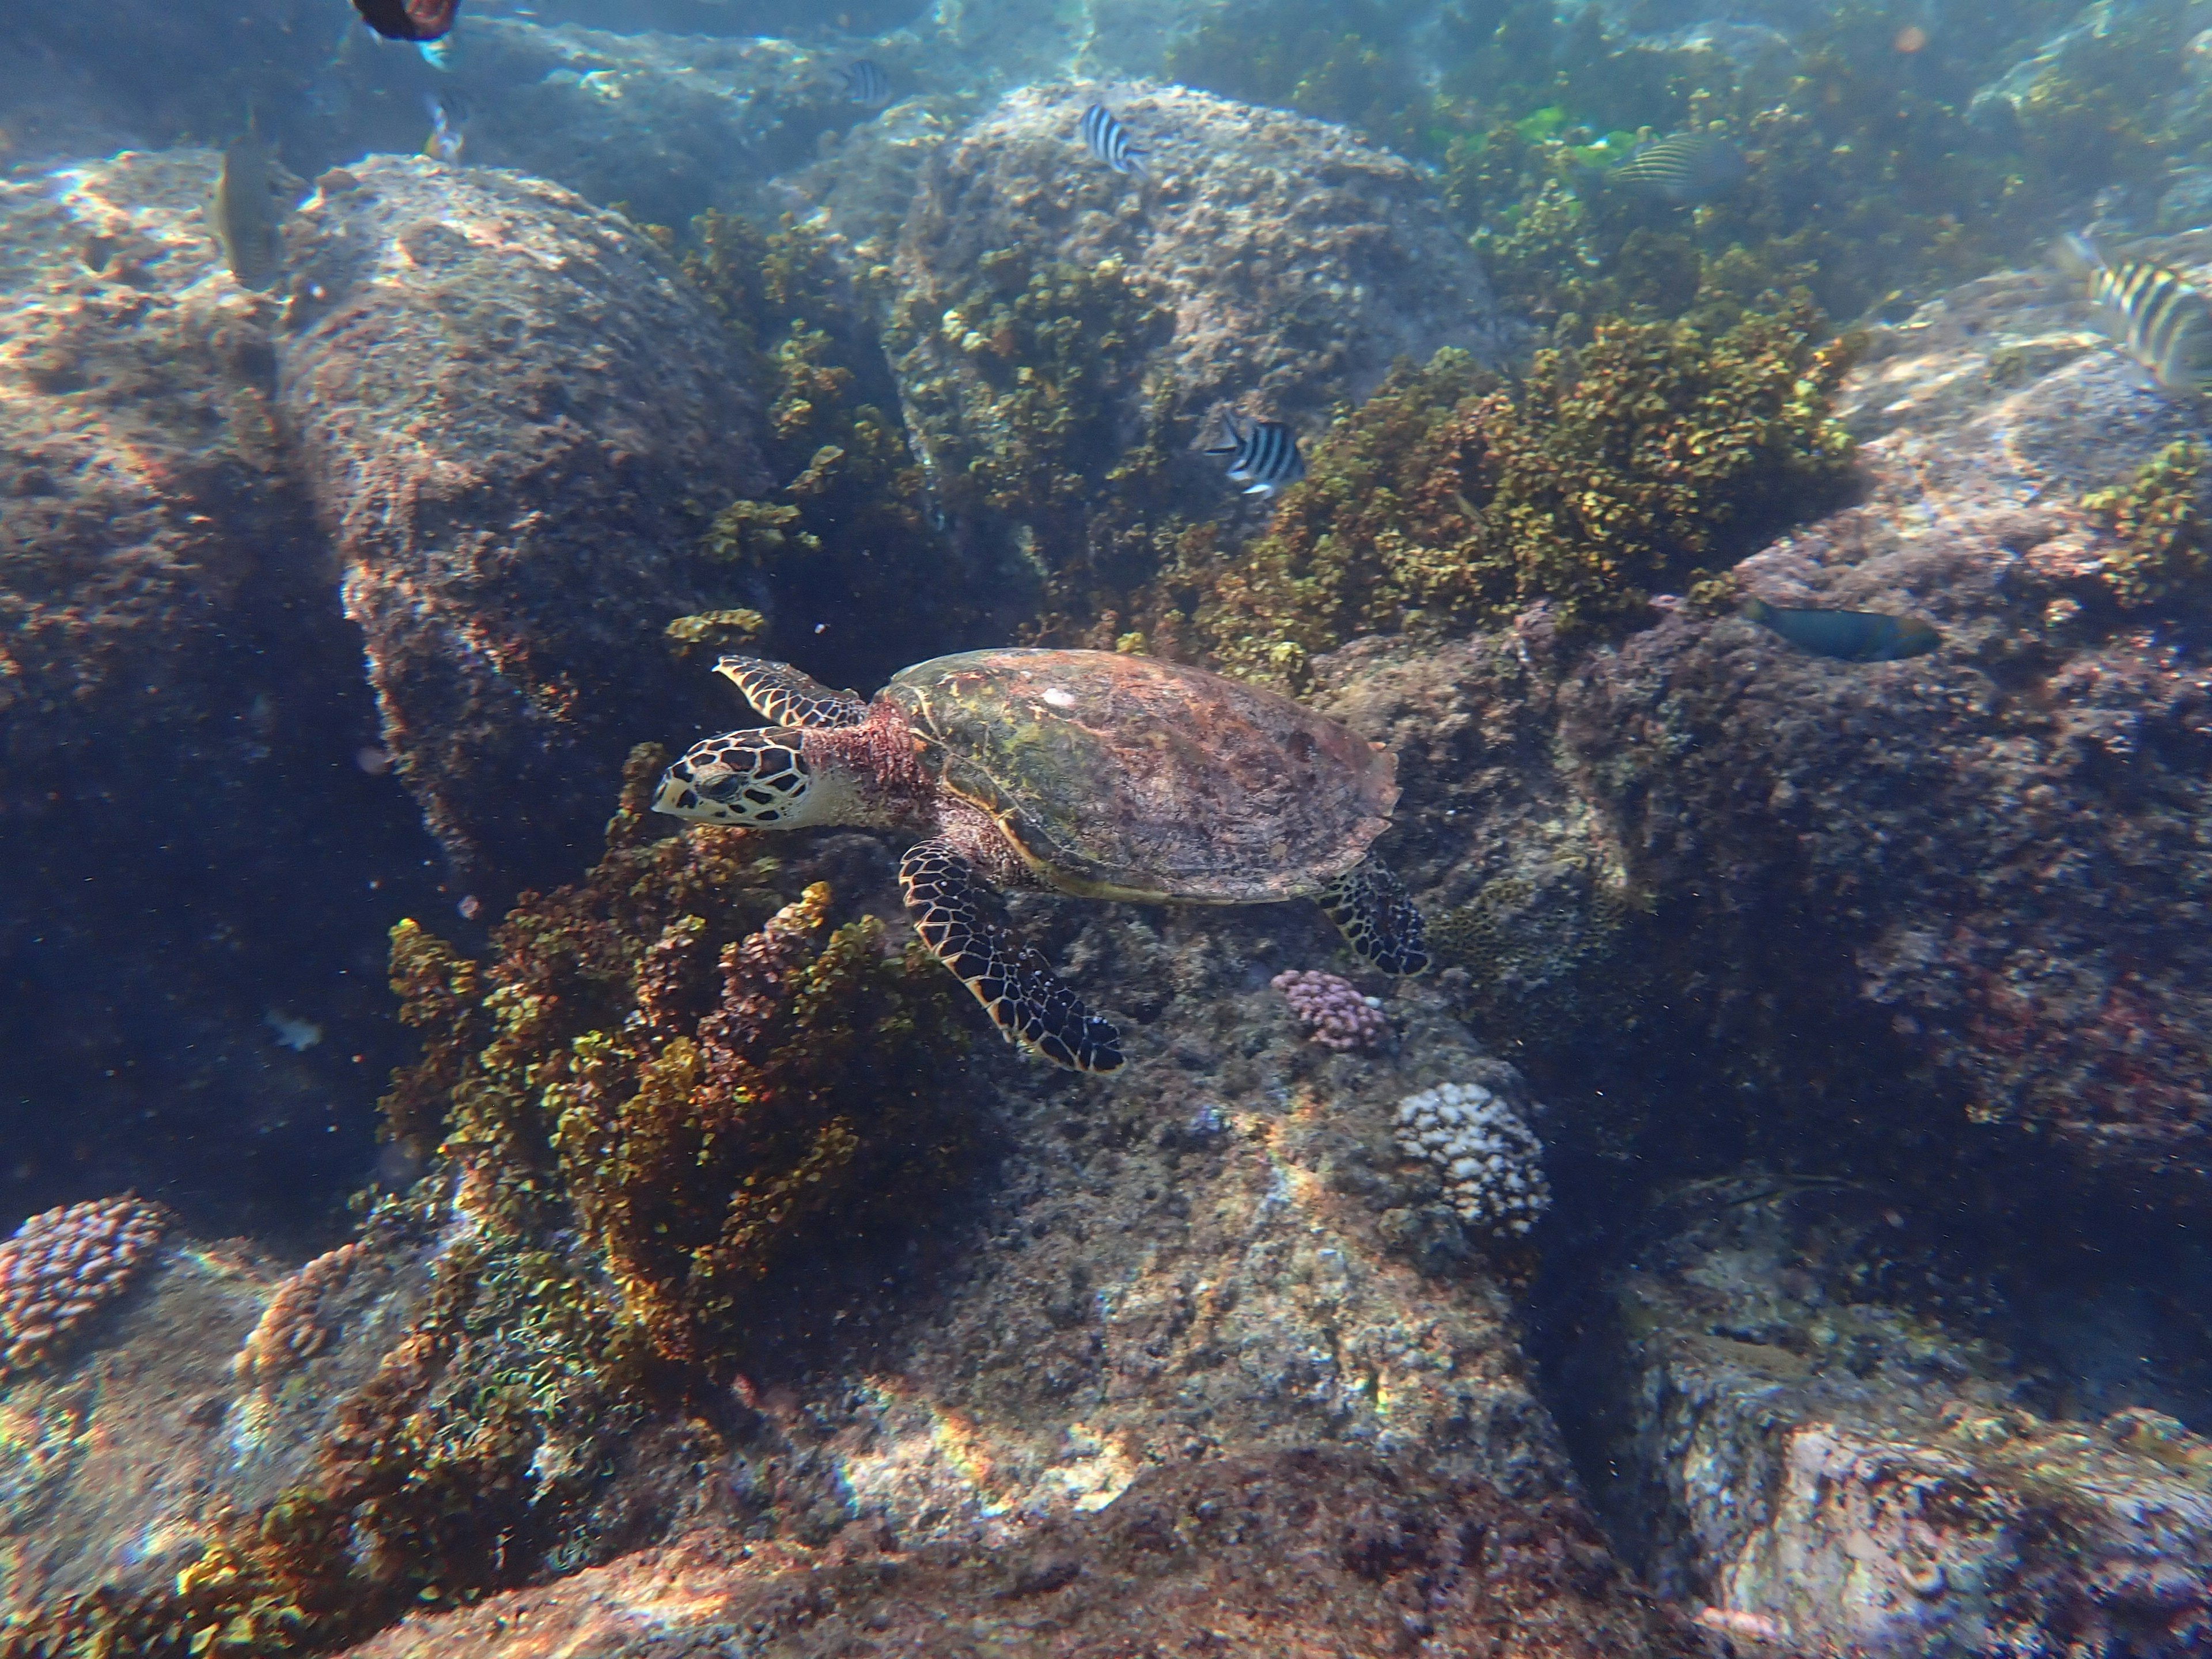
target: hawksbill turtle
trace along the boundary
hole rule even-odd
[[[695,743],[664,775],[653,803],[659,812],[711,823],[781,829],[837,824],[903,830],[920,837],[903,854],[898,875],[906,908],[924,943],[980,1000],[1004,1035],[1072,1069],[1109,1073],[1123,1063],[1116,1028],[1090,1011],[1043,957],[987,916],[981,889],[1040,888],[1085,897],[1146,902],[1238,904],[1316,899],[1360,957],[1390,975],[1417,974],[1427,965],[1420,915],[1395,876],[1367,855],[1398,799],[1393,755],[1286,697],[1184,665],[1139,656],[1076,649],[1002,648],[943,656],[902,670],[872,700],[825,688],[789,665],[744,656],[723,657],[715,666],[773,726],[726,733]]]

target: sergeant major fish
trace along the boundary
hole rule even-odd
[[[1260,420],[1245,428],[1233,411],[1225,417],[1225,441],[1206,447],[1204,454],[1232,456],[1226,475],[1232,482],[1249,483],[1246,495],[1267,495],[1305,477],[1305,466],[1293,429],[1280,422]]]
[[[1857,664],[1883,662],[1915,657],[1936,650],[1942,641],[1939,631],[1923,618],[1858,611],[1780,608],[1753,597],[1745,602],[1741,614],[1808,653]]]
[[[862,58],[854,61],[837,72],[845,95],[851,102],[872,110],[880,110],[890,103],[892,94],[890,77],[882,66],[869,59]]]
[[[1599,175],[1604,182],[1625,186],[1679,205],[1692,205],[1715,199],[1729,191],[1745,177],[1748,167],[1743,154],[1726,138],[1710,132],[1686,132],[1662,138],[1643,147],[1627,161]]]
[[[1091,153],[1115,173],[1147,176],[1140,159],[1148,153],[1132,145],[1126,129],[1103,103],[1093,103],[1085,112],[1079,123],[1082,135]]]
[[[2087,238],[2069,234],[2053,251],[2053,259],[2062,270],[2085,284],[2099,311],[2102,329],[2154,375],[2162,388],[2185,396],[2212,391],[2212,307],[2203,292],[2172,269],[2154,262],[2124,259],[2108,261]]]
[[[282,265],[281,228],[285,205],[280,201],[274,153],[257,135],[248,132],[228,146],[208,213],[228,269],[240,287],[257,291],[268,289],[276,282]]]

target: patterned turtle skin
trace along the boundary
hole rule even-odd
[[[1006,648],[942,657],[902,671],[878,696],[901,709],[922,745],[922,763],[952,792],[988,815],[1042,883],[1070,895],[1115,901],[1241,904],[1311,896],[1359,861],[1386,828],[1398,796],[1395,757],[1334,722],[1276,694],[1161,659],[1099,652]]]

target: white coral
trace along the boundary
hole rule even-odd
[[[1397,1115],[1397,1142],[1405,1156],[1434,1163],[1444,1174],[1445,1196],[1468,1225],[1514,1237],[1525,1234],[1549,1206],[1552,1195],[1542,1167],[1542,1145],[1534,1133],[1507,1102],[1481,1085],[1448,1083],[1408,1096],[1401,1102]]]

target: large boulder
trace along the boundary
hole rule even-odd
[[[2186,410],[2085,325],[2082,302],[2057,275],[2025,273],[1974,283],[1872,337],[1844,412],[1863,435],[1863,499],[1738,565],[1740,586],[1775,604],[1920,613],[1941,625],[1943,648],[1916,660],[1857,665],[1802,653],[1752,622],[1676,605],[1641,633],[1595,647],[1559,640],[1540,610],[1511,629],[1437,647],[1375,641],[1346,649],[1327,671],[1326,706],[1407,750],[1409,817],[1468,1008],[1497,1041],[1522,1043],[1554,1098],[1583,1097],[1605,1139],[1673,1160],[1698,1155],[1700,1137],[1673,1111],[1639,1118],[1655,1075],[1703,1078],[1714,1133],[1733,1136],[1755,1103],[1760,1132],[1944,1173],[2004,1153],[2002,1202],[2090,1183],[2203,1204],[2212,1107],[2203,1080],[2212,1039],[2201,896],[2212,873],[2197,827],[2211,806],[2202,752],[2212,720],[2204,674],[2185,641],[2199,602],[2174,568],[2162,583],[2081,498],[2129,479],[2190,426]]]
[[[659,732],[692,698],[662,635],[671,620],[710,608],[714,598],[696,549],[708,518],[730,498],[763,487],[755,407],[742,360],[723,328],[653,245],[626,222],[555,185],[510,173],[385,156],[327,175],[291,230],[292,297],[280,349],[278,400],[301,477],[343,561],[345,612],[362,629],[387,744],[438,838],[463,872],[495,887],[556,878],[589,861],[629,744]]]

